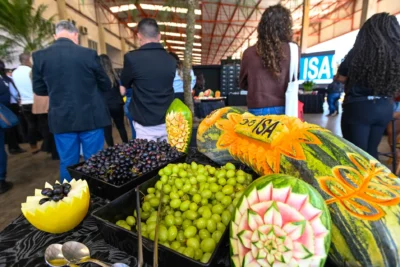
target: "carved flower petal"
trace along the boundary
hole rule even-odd
[[[267,224],[271,225],[275,225],[279,227],[282,227],[282,218],[275,201],[267,211],[264,216],[264,223]]]
[[[314,219],[310,221],[310,223],[313,229],[315,235],[317,236],[321,235],[326,236],[324,235],[328,234],[328,230],[326,228],[322,223],[321,219],[319,218],[314,218]]]
[[[263,259],[258,259],[257,262],[259,265],[259,266],[266,267],[272,267],[265,259],[265,258]],[[275,267],[275,264],[274,265]]]
[[[308,202],[303,205],[300,211],[300,213],[304,216],[306,220],[310,221],[314,219],[316,217],[321,215],[322,211],[312,206],[311,203]]]
[[[250,207],[250,206],[246,197],[247,196],[243,196],[243,200],[240,205],[239,207],[239,211],[242,215],[243,217],[245,214],[247,218],[247,211]]]
[[[272,187],[273,189],[272,183],[271,183],[266,186],[258,190],[258,197],[260,201],[260,202],[264,202],[271,201],[272,199]]]
[[[288,206],[292,207],[297,210],[300,210],[303,205],[307,202],[308,202],[308,195],[302,194],[293,193],[291,192],[286,202],[287,205],[288,203]]]
[[[258,213],[260,216],[264,216],[264,215],[268,209],[273,203],[273,201],[266,201],[262,202],[255,204],[251,206],[251,209]]]
[[[297,210],[287,204],[278,202],[277,205],[279,210],[282,217],[282,225],[284,225],[292,222],[305,220],[304,216]]]
[[[291,192],[291,188],[289,187],[285,187],[287,188],[275,188],[273,189],[272,198],[274,200],[277,202],[281,202],[286,203],[287,200]]]
[[[293,257],[297,259],[298,260],[302,259],[306,259],[313,255],[304,245],[298,242],[294,242],[294,244]]]
[[[250,249],[251,249],[251,239],[253,232],[248,230],[242,230],[238,235],[239,240],[240,240],[242,245],[247,248]]]
[[[249,209],[248,212],[248,220],[249,226],[251,230],[256,231],[259,227],[259,226],[263,225],[263,220],[261,216],[253,210]]]
[[[294,222],[287,224],[283,227],[283,230],[287,233],[288,237],[294,241],[300,238],[303,234],[305,229],[306,221],[304,220],[302,221]]]

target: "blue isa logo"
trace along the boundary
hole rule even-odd
[[[300,82],[307,81],[313,81],[317,84],[324,84],[331,83],[333,78],[335,74],[334,61],[334,51],[323,52],[306,54],[301,54],[300,65],[300,79],[299,77]]]

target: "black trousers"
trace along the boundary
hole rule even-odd
[[[40,150],[49,153],[51,153],[52,157],[52,159],[59,159],[59,158],[55,142],[54,135],[50,132],[48,122],[48,114],[37,114],[39,129],[40,132],[43,138],[43,142]]]
[[[28,104],[26,105],[22,105],[22,112],[25,119],[28,125],[28,141],[31,146],[35,146],[37,143],[38,139],[37,134],[36,134],[39,129],[38,124],[38,115],[32,113],[32,104]]]
[[[19,133],[18,128],[19,127],[18,125],[14,126],[14,127],[6,129],[5,136],[5,141],[8,145],[8,148],[9,150],[14,149],[19,149],[18,137]],[[19,105],[15,103],[16,104],[11,104],[7,106],[19,119],[20,116],[20,110]]]
[[[109,107],[110,114],[113,120],[120,135],[121,139],[124,143],[127,143],[128,141],[127,133],[125,128],[124,121],[125,116],[123,108],[123,105],[119,105],[121,106],[117,106]],[[104,132],[106,142],[109,147],[114,145],[114,142],[112,134],[112,125],[105,127]]]
[[[371,155],[374,158],[378,159],[378,153],[377,149],[386,128],[393,116],[393,103],[391,99],[385,98],[387,99],[381,99],[369,100],[344,104],[341,125],[343,137]]]

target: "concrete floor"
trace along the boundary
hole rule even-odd
[[[20,204],[26,200],[26,196],[34,194],[34,188],[43,188],[45,182],[48,181],[54,183],[59,177],[59,162],[52,160],[50,156],[44,153],[40,153],[36,155],[32,155],[29,153],[25,153],[18,155],[10,155],[8,162],[8,176],[7,180],[14,183],[13,189],[4,194],[0,195],[0,207],[1,212],[0,221],[0,231],[11,222],[15,218],[20,214]],[[341,136],[340,123],[340,115],[336,117],[326,117],[326,111],[325,114],[305,114],[305,119],[307,122],[317,124],[329,129],[334,133]],[[382,140],[379,150],[380,152],[389,151],[386,138],[385,136]],[[120,142],[119,136],[114,128],[114,137],[116,142]],[[130,136],[130,129],[127,123],[126,128],[129,131],[128,136]],[[23,149],[28,149],[27,144],[22,145]],[[326,102],[325,104],[325,110],[327,110]]]

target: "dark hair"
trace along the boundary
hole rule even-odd
[[[6,75],[6,71],[5,64],[1,59],[0,62],[0,76],[5,77]]]
[[[100,58],[100,62],[103,68],[111,82],[113,88],[118,82],[118,76],[115,71],[112,65],[112,63],[108,55],[103,54],[99,56]]]
[[[354,45],[346,57],[349,61],[348,84],[346,85],[350,87],[356,84],[362,86],[372,89],[375,95],[393,96],[396,92],[400,90],[400,26],[395,16],[390,15],[387,13],[380,13],[374,15],[364,23],[358,34]]]
[[[145,18],[141,20],[138,25],[138,32],[142,34],[144,37],[151,38],[156,38],[160,32],[159,29],[157,22],[154,19],[150,18]]]
[[[276,77],[279,77],[281,72],[281,62],[284,57],[282,43],[291,42],[293,33],[292,30],[292,19],[290,11],[286,8],[279,4],[270,7],[265,10],[258,25],[257,32],[258,30],[258,40],[256,44],[256,48],[257,54],[261,57],[264,67],[273,72]]]
[[[31,54],[27,52],[25,52],[19,55],[19,59],[20,63],[25,63],[30,61]]]
[[[177,62],[176,69],[178,70],[178,74],[182,79],[183,77],[183,66],[181,61],[177,54],[173,52],[169,52],[169,53]]]

